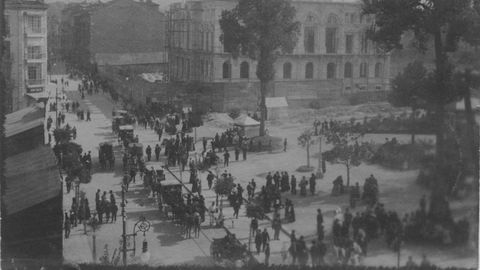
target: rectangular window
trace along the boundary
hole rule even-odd
[[[40,59],[42,58],[41,51],[41,46],[28,46],[27,49],[27,59]]]
[[[28,81],[30,85],[39,84],[41,84],[42,76],[41,72],[42,72],[41,68],[41,64],[40,63],[38,64],[29,64],[27,67],[27,71]]]
[[[362,36],[361,45],[361,53],[365,54],[368,53],[368,40],[367,35],[365,32]]]
[[[36,33],[42,33],[41,16],[34,15],[30,15],[28,16],[27,17],[27,22],[28,28],[31,32]]]
[[[325,39],[326,45],[326,49],[327,53],[336,53],[336,41],[337,29],[335,28],[327,28],[326,31],[326,41]]]
[[[305,52],[308,53],[314,53],[315,42],[314,27],[305,27],[304,30],[304,40]]]
[[[349,54],[353,53],[353,35],[351,34],[347,34],[345,40],[346,43],[345,46],[346,53]]]

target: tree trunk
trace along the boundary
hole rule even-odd
[[[447,72],[448,64],[446,55],[443,46],[441,30],[438,26],[434,34],[435,64],[436,69],[435,72],[436,77],[435,78],[438,92],[436,93],[435,102],[435,109],[436,135],[436,165],[437,175],[439,182],[437,186],[442,194],[445,194],[446,180],[442,172],[445,167],[445,153],[444,126],[445,111],[444,104],[446,97],[447,86],[445,80],[449,78]]]
[[[415,122],[415,115],[416,109],[414,108],[412,108],[411,123],[411,142],[412,146],[415,142],[416,125]]]
[[[261,80],[260,83],[260,123],[259,136],[265,136],[265,121],[267,117],[266,99],[267,87],[268,82],[266,81]]]
[[[349,187],[350,181],[350,167],[348,162],[344,165],[346,165],[347,171],[347,187]]]
[[[310,167],[310,152],[309,150],[310,144],[311,143],[307,142],[307,167]]]
[[[467,88],[464,95],[465,115],[467,122],[467,135],[471,151],[471,158],[475,165],[474,171],[476,176],[475,179],[478,179],[478,171],[479,173],[478,164],[478,148],[475,144],[475,129],[476,127],[474,118],[474,114],[472,110],[470,85],[471,83],[471,75],[470,71],[466,71],[465,77],[466,75]]]

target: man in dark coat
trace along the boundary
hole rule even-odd
[[[312,174],[309,180],[309,186],[311,195],[314,195],[315,194],[316,178],[314,174],[312,172]]]
[[[215,177],[213,173],[209,171],[209,174],[207,176],[207,181],[209,190],[211,189],[213,182],[213,181]]]
[[[296,179],[294,175],[292,175],[291,178],[291,192],[292,194],[296,194]]]
[[[225,149],[225,152],[223,156],[224,156],[224,167],[228,167],[229,165],[229,159],[230,155],[228,151],[228,150]]]
[[[263,240],[262,234],[260,230],[259,229],[256,233],[255,238],[255,244],[257,252],[257,254],[260,254],[262,244]]]
[[[157,144],[156,143],[155,150],[154,149],[155,153],[156,161],[160,160],[159,159],[159,157],[161,149],[159,145]]]
[[[146,151],[147,159],[149,162],[151,159],[152,150],[150,145],[148,145],[145,151]]]
[[[265,251],[266,246],[269,242],[270,241],[270,237],[268,233],[267,228],[264,228],[264,231],[262,233],[262,243],[263,249],[261,250]]]
[[[323,215],[321,211],[321,209],[317,209],[317,235],[319,240],[322,240],[320,236],[323,238]]]

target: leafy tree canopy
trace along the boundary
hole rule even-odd
[[[456,50],[459,39],[468,33],[469,26],[473,25],[471,15],[474,11],[473,6],[474,1],[478,8],[478,0],[468,1],[470,0],[363,0],[363,14],[375,14],[375,22],[369,32],[369,36],[379,46],[387,51],[397,48],[402,49],[401,38],[402,34],[407,31],[412,31],[415,35],[418,44],[421,49],[426,50],[429,39],[439,33],[444,33],[445,41],[442,50],[446,52]]]
[[[401,107],[406,106],[414,108],[420,108],[424,107],[425,103],[424,99],[426,94],[426,88],[428,84],[427,77],[427,71],[422,62],[416,60],[415,62],[408,64],[404,71],[395,77],[392,82],[392,91],[389,97],[389,101],[392,105]]]
[[[237,6],[232,10],[223,11],[220,20],[220,25],[222,29],[222,33],[220,39],[224,45],[226,51],[231,53],[235,57],[241,54],[258,61],[257,76],[260,80],[270,80],[274,78],[274,73],[273,64],[275,61],[275,54],[292,52],[298,39],[300,23],[295,20],[295,8],[286,0],[240,0]]]

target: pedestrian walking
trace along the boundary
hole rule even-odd
[[[291,178],[291,194],[295,194],[294,195],[297,193],[296,190],[296,179],[294,175],[292,175]]]
[[[323,215],[321,211],[321,209],[317,209],[317,234],[318,240],[322,241],[324,236],[323,229]]]
[[[207,139],[204,137],[203,136],[202,142],[203,148],[203,152],[206,152],[207,143]]]
[[[267,266],[269,265],[270,249],[269,243],[267,243],[265,249],[264,248],[265,258],[265,265]]]
[[[115,202],[111,202],[111,213],[112,223],[117,221],[116,220],[116,219],[118,211],[118,207]]]
[[[242,148],[243,160],[245,161],[247,158],[247,147],[245,146],[243,147]]]
[[[133,183],[135,183],[136,173],[137,173],[135,168],[131,168],[130,173],[131,181],[132,179]]]
[[[250,227],[250,231],[252,235],[252,237],[255,236],[258,228],[258,221],[256,217],[254,217],[251,221]]]
[[[287,146],[287,138],[285,138],[283,143],[284,147],[283,151],[284,149],[284,152],[286,152]]]
[[[151,161],[151,159],[152,149],[150,145],[148,145],[145,151],[147,156],[147,160],[150,161]]]
[[[91,115],[91,113],[88,109],[87,111],[87,115],[86,119],[87,117],[86,121],[91,121],[91,117],[90,119]]]
[[[156,161],[159,161],[159,157],[161,150],[160,146],[158,145],[160,144],[156,144],[154,152],[155,152]]]
[[[257,229],[255,237],[255,241],[254,241],[255,243],[257,254],[260,254],[262,243],[263,242],[262,233],[259,229],[258,231]]]
[[[224,156],[224,167],[228,167],[229,165],[229,159],[230,155],[227,149],[225,149],[225,152],[223,156]]]
[[[69,238],[71,227],[71,222],[67,212],[65,212],[64,225],[65,235],[65,239]]]
[[[309,186],[311,195],[314,195],[315,193],[316,187],[315,189],[316,185],[316,178],[314,174],[312,172],[312,174],[309,180]]]
[[[262,243],[263,251],[265,251],[266,246],[270,241],[270,237],[268,233],[267,228],[264,228],[264,231],[262,233]]]
[[[235,161],[238,161],[239,157],[240,151],[238,147],[235,147],[234,154],[235,152]]]
[[[281,221],[279,216],[280,215],[276,216],[272,222],[272,228],[274,231],[274,239],[272,240],[279,240],[279,235],[281,228]]]

